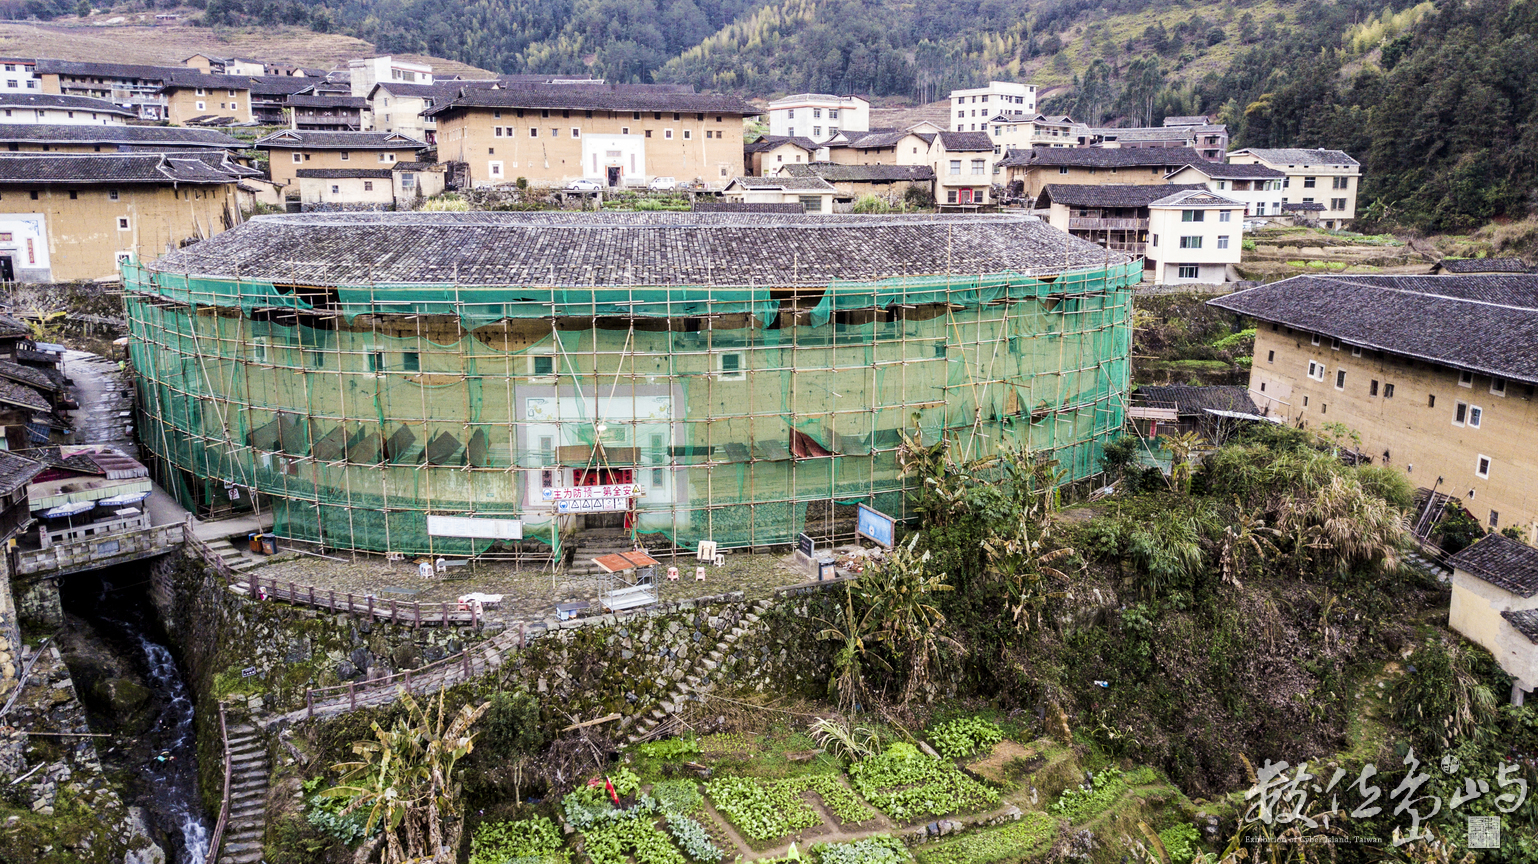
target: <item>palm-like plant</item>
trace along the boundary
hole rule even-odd
[[[352,750],[361,760],[332,766],[343,776],[339,784],[321,794],[351,800],[344,812],[366,809],[365,833],[371,834],[377,827],[383,828],[386,844],[386,864],[399,864],[408,860],[426,860],[441,864],[453,863],[463,826],[459,785],[453,775],[457,762],[473,750],[475,735],[469,731],[491,704],[464,705],[450,717],[445,717],[444,692],[440,689],[436,705],[421,706],[409,693],[402,693],[401,702],[406,712],[387,731],[377,723],[372,724],[375,740],[354,743]]]
[[[1193,453],[1205,446],[1207,442],[1196,432],[1188,432],[1175,435],[1160,435],[1163,446],[1172,453],[1172,481],[1178,491],[1184,492],[1189,490],[1191,472],[1190,459]]]
[[[1242,588],[1239,576],[1240,572],[1246,572],[1254,559],[1263,559],[1278,553],[1272,538],[1280,532],[1268,526],[1261,512],[1244,513],[1238,510],[1236,501],[1236,514],[1225,528],[1219,543],[1219,559],[1223,581]]]
[[[1391,504],[1364,491],[1354,479],[1335,475],[1311,496],[1292,498],[1283,504],[1277,523],[1279,531],[1293,540],[1293,554],[1302,573],[1311,559],[1323,568],[1341,572],[1360,566],[1393,567],[1404,536],[1403,514]]]
[[[829,692],[837,695],[840,712],[852,714],[865,695],[864,667],[869,661],[886,667],[885,661],[877,654],[867,649],[869,644],[877,639],[874,607],[867,603],[863,614],[857,612],[856,597],[849,583],[845,583],[846,598],[839,610],[839,621],[817,620],[824,625],[817,638],[841,643],[835,652],[833,661],[835,675],[829,680]]]
[[[905,703],[928,681],[931,663],[938,655],[940,646],[946,644],[960,651],[961,645],[941,632],[947,618],[932,602],[933,595],[952,590],[943,573],[933,574],[927,572],[931,556],[929,551],[917,551],[918,534],[914,534],[862,577],[864,589],[871,601],[871,611],[876,617],[876,636],[908,661],[909,671],[902,698]]]

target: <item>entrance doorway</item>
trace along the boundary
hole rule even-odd
[[[578,469],[573,472],[574,485],[587,487],[616,484],[629,484],[634,482],[634,469],[604,468],[595,469]],[[600,529],[629,529],[631,516],[628,511],[583,514],[580,528],[585,530]]]
[[[610,166],[606,168],[608,184],[611,188],[620,186],[621,168],[618,166]]]
[[[9,282],[14,281],[14,276],[13,257],[8,256],[0,256],[0,281]]]

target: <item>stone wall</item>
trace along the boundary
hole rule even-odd
[[[22,645],[19,629],[18,613],[12,596],[7,556],[0,556],[0,706],[9,698],[16,685],[19,674]]]

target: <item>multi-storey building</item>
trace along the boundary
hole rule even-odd
[[[1361,168],[1357,160],[1340,150],[1287,148],[1281,149],[1245,148],[1228,153],[1229,164],[1260,164],[1283,173],[1281,203],[1319,203],[1324,208],[1316,214],[1320,224],[1329,229],[1345,228],[1355,219],[1357,196],[1360,184]]]
[[[1339,423],[1360,437],[1359,451],[1376,462],[1402,471],[1413,484],[1457,499],[1491,529],[1518,528],[1531,543],[1538,540],[1538,404],[1534,401],[1538,369],[1538,274],[1479,276],[1397,276],[1363,275],[1300,276],[1218,298],[1208,303],[1259,321],[1250,382],[1251,397],[1262,410],[1300,426]]]
[[[686,86],[656,85],[598,85],[562,83],[517,85],[498,89],[465,88],[453,100],[424,112],[438,123],[437,147],[440,160],[467,162],[472,184],[489,185],[511,182],[520,177],[542,186],[560,185],[579,178],[593,179],[612,187],[645,183],[655,176],[673,177],[682,182],[697,181],[719,190],[743,168],[742,119],[759,113],[738,98],[697,92]]]
[[[992,81],[986,87],[952,90],[949,98],[951,114],[950,128],[958,132],[985,132],[990,120],[1001,115],[1033,117],[1036,113],[1036,86],[1012,82]]]
[[[978,205],[991,203],[989,191],[994,179],[994,165],[997,159],[992,143],[987,134],[979,132],[940,132],[935,134],[929,148],[929,162],[936,176],[935,198],[938,204]]]
[[[202,74],[195,71],[177,75],[163,86],[161,91],[165,100],[165,119],[172,124],[184,125],[190,121],[224,118],[237,123],[248,123],[254,120],[252,108],[251,78],[242,76]]]
[[[300,169],[390,168],[397,163],[414,161],[416,152],[426,146],[423,142],[392,133],[366,132],[335,132],[284,130],[258,139],[253,146],[269,153],[269,175],[274,182],[286,186],[292,185]]]
[[[1053,227],[1112,251],[1141,256],[1145,254],[1149,236],[1150,204],[1179,192],[1203,188],[1196,185],[1177,186],[1162,183],[1155,185],[1120,185],[1048,184],[1036,199],[1035,209],[1047,211],[1047,219]]]
[[[348,64],[350,75],[350,96],[368,98],[377,83],[432,84],[434,79],[431,65],[398,60],[389,56],[353,59]]]
[[[806,138],[817,143],[824,143],[843,133],[863,132],[870,130],[870,103],[859,96],[839,96],[830,94],[802,93],[769,102],[770,135]]]
[[[1285,177],[1283,173],[1259,164],[1232,164],[1217,162],[1202,162],[1185,166],[1167,175],[1166,179],[1173,184],[1201,184],[1210,190],[1245,203],[1247,217],[1282,216],[1282,187]]]
[[[35,74],[36,61],[32,59],[10,58],[0,58],[0,65],[3,65],[3,77],[0,77],[0,91],[6,92],[27,91],[40,92],[39,80]]]
[[[1149,203],[1148,247],[1145,251],[1145,273],[1156,284],[1199,283],[1223,283],[1237,276],[1234,269],[1241,259],[1244,203],[1204,189],[1177,191]]]
[[[165,120],[165,99],[161,89],[180,69],[176,67],[162,67],[142,65],[38,59],[33,71],[41,81],[42,93],[83,96],[106,100],[131,110],[142,120]]]
[[[1205,162],[1199,153],[1186,148],[1114,149],[1096,147],[1060,149],[1038,147],[1028,150],[1014,150],[999,162],[1014,196],[1036,198],[1047,184],[1144,185],[1163,182],[1169,174],[1185,166]]]

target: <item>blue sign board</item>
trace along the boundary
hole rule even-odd
[[[895,519],[860,503],[857,507],[857,535],[865,537],[885,547],[890,548],[894,545],[895,533]]]

